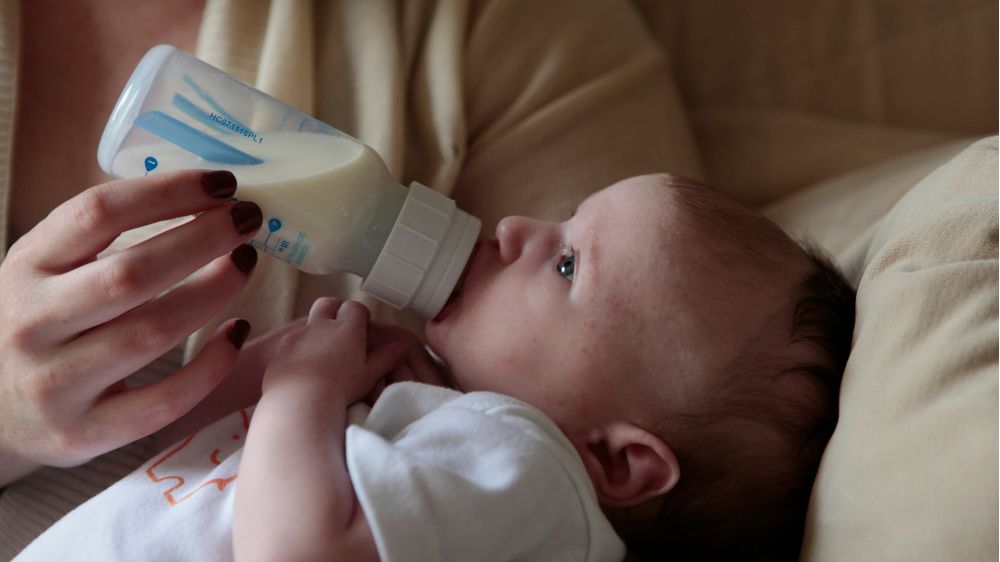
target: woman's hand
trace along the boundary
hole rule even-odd
[[[389,343],[370,350],[367,341],[367,330],[370,314],[364,305],[356,301],[343,301],[331,298],[320,298],[311,307],[306,325],[284,337],[263,379],[262,390],[265,399],[269,391],[287,386],[308,386],[316,390],[316,400],[340,399],[344,408],[360,401],[371,391],[375,382],[398,368],[406,352],[405,346],[398,343]]]
[[[12,246],[0,270],[0,463],[73,466],[156,431],[188,411],[212,390],[231,369],[250,328],[244,320],[223,324],[195,360],[160,382],[129,390],[123,379],[169,350],[220,311],[243,288],[256,261],[256,252],[247,243],[262,223],[260,208],[250,202],[227,203],[235,190],[235,177],[229,172],[192,170],[110,182],[91,188],[61,205]],[[198,213],[194,219],[117,253],[96,257],[122,232],[158,221]],[[208,263],[205,269],[175,289],[160,294]]]

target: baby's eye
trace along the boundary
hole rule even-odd
[[[557,271],[567,279],[572,282],[573,280],[575,264],[575,254],[569,254],[571,255],[564,256],[560,258],[557,264]]]

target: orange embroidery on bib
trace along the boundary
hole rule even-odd
[[[195,433],[174,447],[165,452],[146,469],[147,476],[152,482],[157,484],[168,481],[174,481],[173,485],[162,494],[165,499],[171,506],[175,506],[202,490],[214,488],[221,492],[226,486],[237,478],[238,472],[223,477],[213,478],[201,483],[191,490],[185,489],[189,479],[198,477],[189,475],[186,479],[182,473],[186,473],[185,466],[170,466],[169,461],[177,459],[179,454],[190,446],[199,435],[200,431]],[[244,437],[249,427],[250,415],[246,409],[240,409],[238,420],[234,414],[215,423],[219,423],[231,420],[238,423]],[[215,447],[206,459],[209,464],[191,469],[196,473],[201,469],[211,472],[212,467],[220,465],[219,455],[223,450]],[[232,441],[241,441],[241,436],[237,431],[231,434]],[[196,463],[200,459],[192,458]]]

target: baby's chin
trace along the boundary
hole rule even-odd
[[[461,310],[455,305],[459,303],[452,303],[451,308],[443,315],[440,314],[436,317],[426,321],[424,327],[424,334],[429,346],[438,354],[448,354],[449,340],[454,339]]]

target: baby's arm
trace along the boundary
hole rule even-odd
[[[379,560],[365,514],[358,503],[346,466],[344,444],[347,408],[370,392],[374,382],[394,369],[403,357],[404,348],[397,344],[385,345],[369,354],[366,350],[367,309],[358,303],[320,299],[312,308],[307,326],[285,338],[263,379],[263,395],[254,413],[244,448],[237,485],[233,537],[236,560]]]

